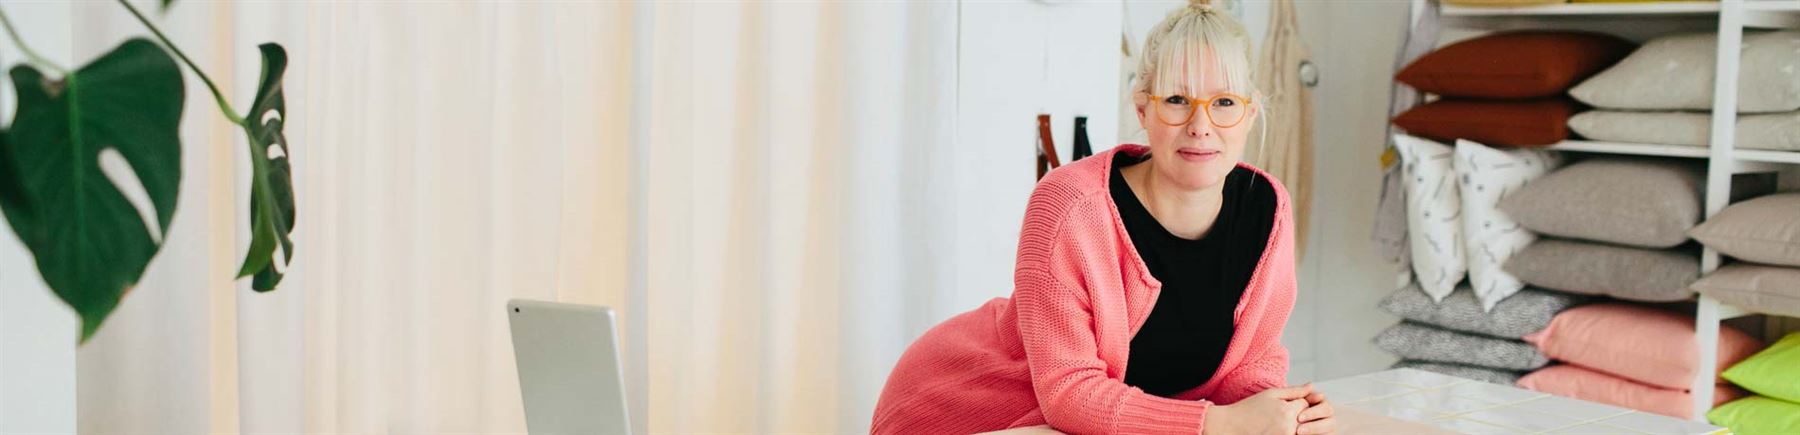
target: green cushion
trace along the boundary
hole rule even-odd
[[[1800,402],[1800,382],[1795,381],[1800,378],[1800,333],[1791,333],[1773,345],[1733,366],[1721,374],[1722,377],[1744,388],[1760,395],[1792,402]]]
[[[1706,414],[1708,418],[1713,424],[1727,427],[1738,435],[1782,434],[1791,434],[1800,433],[1800,404],[1778,400],[1761,396],[1753,396],[1721,405]]]

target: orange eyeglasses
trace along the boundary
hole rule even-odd
[[[1203,105],[1210,123],[1219,128],[1229,128],[1241,123],[1249,111],[1250,100],[1246,97],[1234,94],[1226,93],[1218,95],[1195,104],[1196,98],[1178,94],[1164,96],[1150,95],[1153,100],[1150,105],[1157,118],[1165,124],[1178,126],[1187,124]]]

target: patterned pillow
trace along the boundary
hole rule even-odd
[[[1469,140],[1458,140],[1455,148],[1456,156],[1454,165],[1459,176],[1463,216],[1463,231],[1467,253],[1466,262],[1471,285],[1483,311],[1491,311],[1495,305],[1525,287],[1522,282],[1501,268],[1507,260],[1537,239],[1537,235],[1519,225],[1498,207],[1502,198],[1518,190],[1528,182],[1542,176],[1561,163],[1561,156],[1555,152],[1535,149],[1495,149]]]
[[[1421,287],[1436,301],[1440,301],[1451,293],[1466,274],[1465,253],[1461,216],[1462,205],[1453,164],[1454,151],[1450,146],[1406,135],[1395,135],[1396,148],[1403,160],[1404,187],[1407,199],[1408,229],[1414,272]]]

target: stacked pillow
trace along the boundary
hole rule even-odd
[[[1731,305],[1756,308],[1759,312],[1800,318],[1800,191],[1764,196],[1731,205],[1706,222],[1692,229],[1689,234],[1703,244],[1740,261],[1722,267],[1691,285],[1692,289]]]
[[[1410,134],[1443,142],[1465,139],[1501,146],[1545,146],[1564,140],[1568,135],[1567,120],[1583,107],[1565,95],[1569,88],[1625,57],[1634,47],[1624,39],[1599,33],[1570,31],[1516,31],[1493,34],[1451,44],[1420,57],[1399,72],[1395,79],[1422,92],[1438,95],[1440,99],[1414,108],[1397,116],[1392,122]]]
[[[1381,300],[1381,308],[1405,320],[1381,333],[1374,341],[1378,347],[1403,359],[1394,367],[1408,367],[1501,384],[1514,384],[1526,371],[1543,367],[1549,358],[1521,338],[1548,327],[1554,315],[1585,301],[1584,296],[1527,288],[1502,301],[1490,310],[1482,308],[1470,286],[1461,286],[1440,303],[1415,286],[1398,290]]]
[[[1504,270],[1503,264],[1536,240],[1536,235],[1518,224],[1500,205],[1507,197],[1523,190],[1534,180],[1546,175],[1562,161],[1556,152],[1532,149],[1496,149],[1468,140],[1458,141],[1455,147],[1406,135],[1395,135],[1395,145],[1402,159],[1403,185],[1406,191],[1409,236],[1414,274],[1421,289],[1435,301],[1443,301],[1467,276],[1483,311],[1490,310],[1502,300],[1523,288],[1526,283]]]
[[[1579,294],[1603,295],[1626,300],[1663,302],[1689,299],[1693,294],[1689,287],[1700,277],[1699,250],[1687,243],[1687,232],[1702,219],[1702,168],[1697,162],[1643,158],[1611,157],[1593,158],[1570,165],[1530,183],[1501,201],[1499,207],[1522,227],[1552,238],[1539,240],[1507,260],[1503,269],[1528,285]]]
[[[1775,344],[1725,371],[1721,376],[1757,395],[1725,404],[1714,409],[1707,414],[1708,419],[1715,424],[1725,426],[1737,433],[1752,434],[1762,433],[1777,434],[1800,433],[1800,382],[1795,381],[1800,378],[1800,332],[1786,336]]]
[[[1550,358],[1564,363],[1528,374],[1518,381],[1519,387],[1580,399],[1604,403],[1682,418],[1693,418],[1691,383],[1698,374],[1699,349],[1695,337],[1694,319],[1690,316],[1639,305],[1622,303],[1604,303],[1573,308],[1557,315],[1544,330],[1528,335],[1524,339]],[[1718,356],[1719,367],[1728,367],[1761,349],[1761,343],[1740,330],[1722,325],[1719,332]],[[1715,386],[1715,405],[1743,396],[1743,392],[1728,385]]]
[[[1403,160],[1404,186],[1407,190],[1409,232],[1416,285],[1395,291],[1380,306],[1406,320],[1375,337],[1376,346],[1402,358],[1397,367],[1411,367],[1497,383],[1511,383],[1525,372],[1545,366],[1549,359],[1520,338],[1547,326],[1553,315],[1586,299],[1580,296],[1529,288],[1502,268],[1506,260],[1532,243],[1537,235],[1515,223],[1498,205],[1508,195],[1549,172],[1562,161],[1558,153],[1535,149],[1498,149],[1461,139],[1453,146],[1405,135],[1395,136],[1396,147]]]
[[[1597,109],[1570,117],[1568,124],[1575,132],[1589,139],[1622,142],[1704,146],[1710,142],[1710,115],[1716,71],[1717,35],[1713,33],[1692,33],[1663,37],[1650,41],[1617,64],[1568,91],[1576,99]],[[1740,63],[1736,148],[1800,151],[1800,75],[1794,72],[1800,65],[1800,30],[1769,32],[1745,32]]]

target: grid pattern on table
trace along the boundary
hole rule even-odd
[[[1725,434],[1725,429],[1697,422],[1456,377],[1414,369],[1401,368],[1315,383],[1315,387],[1339,405],[1469,434],[1659,434],[1680,435]]]

